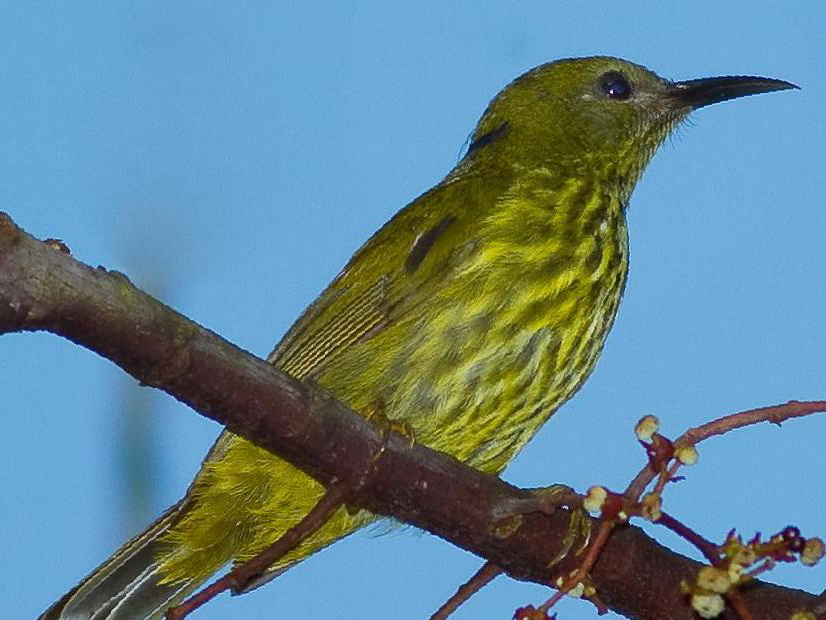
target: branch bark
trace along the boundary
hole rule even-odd
[[[95,351],[147,385],[161,389],[211,419],[299,467],[326,485],[337,480],[359,480],[363,483],[355,504],[420,527],[497,564],[513,578],[549,583],[548,566],[560,548],[568,517],[562,510],[550,516],[526,514],[518,528],[505,534],[493,516],[502,501],[523,499],[529,493],[418,444],[411,447],[406,437],[385,433],[316,386],[301,383],[186,318],[133,286],[124,274],[85,265],[71,257],[60,243],[38,241],[17,227],[8,215],[0,212],[0,333],[46,330]],[[695,618],[680,594],[679,582],[696,574],[699,564],[662,547],[636,527],[625,527],[614,534],[591,575],[601,600],[617,612],[636,618],[686,620]],[[743,590],[747,601],[762,620],[784,619],[816,599],[812,594],[759,582]]]

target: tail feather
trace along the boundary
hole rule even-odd
[[[197,582],[182,582],[171,586],[158,584],[159,574],[157,564],[149,567],[115,598],[111,599],[108,605],[91,616],[90,620],[128,620],[161,618],[166,610],[171,606],[176,604],[197,586]],[[74,615],[67,616],[74,620]],[[76,615],[76,611],[70,612]]]
[[[185,502],[180,502],[171,508],[148,529],[131,540],[67,594],[40,616],[39,620],[154,620],[163,616],[165,609],[181,600],[201,583],[201,579],[171,584],[160,584],[161,575],[156,558],[160,538],[179,517],[183,511]]]

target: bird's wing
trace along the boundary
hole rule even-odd
[[[296,378],[311,377],[340,354],[356,344],[377,337],[400,316],[406,316],[433,293],[433,286],[449,275],[458,258],[472,242],[473,231],[467,219],[461,214],[471,212],[466,203],[448,212],[442,205],[455,203],[455,194],[465,184],[453,179],[434,188],[406,207],[364,244],[334,281],[303,313],[267,359]]]
[[[472,245],[472,218],[463,216],[482,206],[473,191],[468,191],[467,176],[454,176],[419,197],[400,211],[362,246],[332,283],[307,307],[266,359],[295,378],[310,378],[349,347],[378,336],[400,316],[404,316],[433,294],[433,288],[461,259],[457,258]],[[234,434],[224,430],[206,456],[205,461],[220,459],[233,442]],[[459,205],[447,213],[444,204]]]

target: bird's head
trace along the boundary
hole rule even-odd
[[[589,57],[562,60],[539,66],[514,80],[492,100],[472,136],[465,163],[476,161],[527,168],[545,167],[558,168],[581,175],[591,173],[614,177],[629,186],[629,191],[660,144],[678,124],[697,108],[743,96],[798,87],[785,81],[751,76],[725,76],[675,82],[664,79],[642,66],[614,57]]]

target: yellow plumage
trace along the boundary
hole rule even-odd
[[[618,307],[627,268],[627,239],[621,203],[570,180],[559,186],[559,176],[550,171],[536,171],[520,179],[488,207],[491,214],[478,220],[479,204],[472,225],[457,216],[435,243],[449,242],[449,253],[432,250],[413,274],[396,258],[394,266],[374,249],[383,243],[384,228],[357,254],[340,276],[292,329],[270,357],[275,364],[298,378],[311,378],[359,412],[378,405],[388,418],[406,420],[419,442],[451,454],[484,471],[498,474],[560,403],[570,397],[591,370]],[[174,551],[161,557],[166,583],[211,574],[230,558],[249,559],[293,525],[320,499],[323,487],[288,464],[228,432],[218,442],[217,457],[206,462],[191,491],[193,507],[163,538]],[[366,512],[352,515],[341,509],[333,520],[273,568],[280,569],[372,520]],[[438,199],[432,191],[413,203],[391,223],[407,217],[419,219],[420,205]],[[474,179],[459,175],[434,192],[460,193]],[[572,224],[568,211],[558,208],[574,195],[579,199],[581,213]],[[417,232],[436,224],[426,218],[410,228],[408,247],[412,247]],[[438,286],[427,285],[438,276]]]
[[[380,411],[387,419],[405,421],[419,441],[489,473],[498,473],[558,407],[576,391],[591,372],[616,315],[628,271],[628,250],[625,209],[634,185],[659,144],[692,108],[741,95],[791,87],[786,83],[760,78],[718,78],[680,83],[668,82],[639,66],[613,57],[564,60],[536,68],[514,81],[493,100],[477,126],[467,154],[444,181],[408,205],[361,247],[338,277],[300,317],[268,359],[295,377],[316,382],[358,412]],[[183,500],[145,533],[129,543],[50,610],[43,618],[113,620],[154,618],[227,562],[250,559],[300,520],[322,496],[322,486],[286,462],[229,433],[222,434]],[[270,569],[273,575],[375,518],[364,511],[352,514],[342,509],[318,531]]]

